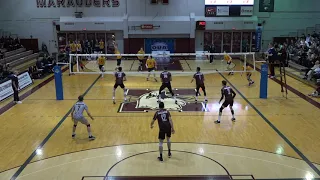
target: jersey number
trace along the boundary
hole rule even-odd
[[[80,105],[77,106],[78,108],[77,112],[78,111],[79,111],[81,106]]]
[[[167,118],[166,114],[161,114],[161,117],[162,121],[167,121],[167,119],[166,116]]]
[[[228,94],[231,94],[231,92],[229,88],[227,90]]]
[[[169,77],[165,74],[164,73],[164,78],[168,78]]]
[[[122,76],[122,74],[120,73],[118,73],[118,78],[121,78]]]

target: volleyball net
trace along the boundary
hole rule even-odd
[[[145,74],[149,73],[150,69],[148,69],[146,61],[151,58],[155,59],[156,65],[153,71],[155,74],[159,74],[166,68],[173,74],[187,74],[194,73],[199,66],[202,73],[206,74],[210,73],[225,72],[241,73],[246,72],[254,72],[256,63],[255,57],[255,53],[210,53],[203,51],[199,51],[195,53],[171,53],[168,51],[154,51],[149,54],[71,54],[69,56],[69,62],[64,64],[68,64],[70,73],[79,74],[113,74],[116,68],[120,66],[125,73],[130,74]],[[62,62],[57,64],[63,64]]]

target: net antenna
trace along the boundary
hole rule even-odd
[[[158,70],[157,68],[156,74],[160,74],[163,70],[162,67],[167,66],[169,71],[173,74],[191,74],[195,72],[197,67],[201,67],[202,73],[207,74],[221,72],[219,73],[229,72],[229,65],[227,65],[227,62],[223,60],[225,53],[211,53],[204,51],[198,51],[195,53],[170,53],[170,51],[154,51],[148,54],[101,54],[97,53],[93,54],[69,54],[69,72],[73,74],[113,74],[117,65],[115,61],[117,56],[122,56],[122,63],[123,71],[127,74],[148,74],[148,71],[137,72],[137,69],[132,68],[135,62],[138,67],[138,61],[128,60],[129,59],[137,59],[138,56],[142,56],[146,58],[145,59],[151,56],[156,59]],[[255,52],[250,52],[246,53],[227,53],[232,59],[233,66],[230,66],[232,68],[232,72],[254,72],[256,69]],[[106,58],[104,72],[99,71],[97,60],[98,56],[102,56]],[[214,56],[214,62],[211,66],[208,60],[209,59],[205,58],[210,56]],[[181,69],[173,69],[169,67],[173,65],[181,67]],[[83,64],[85,64],[85,70],[81,69]],[[248,66],[251,66],[250,70],[246,70]]]

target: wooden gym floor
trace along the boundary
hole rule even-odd
[[[319,99],[311,99],[301,95],[311,93],[313,89],[289,77],[287,82],[292,88],[288,95],[288,99],[283,98],[279,84],[275,81],[269,79],[268,100],[259,99],[259,86],[260,72],[254,72],[252,79],[257,81],[252,87],[248,87],[246,78],[237,73],[233,76],[229,76],[225,73],[206,74],[206,85],[209,102],[205,107],[206,111],[201,108],[192,107],[190,111],[172,111],[176,133],[172,138],[173,157],[169,159],[165,156],[164,164],[157,162],[157,126],[153,129],[149,128],[153,114],[153,110],[133,112],[120,111],[121,107],[127,104],[121,104],[123,92],[118,88],[116,95],[117,104],[112,104],[112,94],[113,78],[110,74],[102,78],[98,75],[79,75],[69,76],[64,72],[63,79],[65,101],[55,101],[55,92],[54,81],[51,81],[25,98],[22,104],[14,106],[1,114],[0,141],[0,179],[21,179],[25,180],[38,179],[59,179],[78,180],[85,176],[84,180],[104,179],[96,176],[153,176],[176,175],[253,175],[256,179],[307,178],[319,178],[320,158],[320,148]],[[71,139],[72,123],[69,113],[72,106],[80,94],[85,94],[85,101],[96,120],[91,121],[93,133],[98,139],[89,143],[85,126],[78,125],[76,139]],[[221,84],[221,80],[227,80],[237,93],[234,107],[237,121],[232,123],[229,109],[224,110],[221,125],[213,124],[218,115]],[[129,90],[130,102],[138,100],[144,95],[139,93],[141,89],[157,90],[161,84],[151,81],[146,82],[144,76],[128,76],[128,80],[125,84]],[[172,85],[183,96],[181,101],[186,101],[186,106],[193,103],[192,92],[194,85],[190,83],[191,76],[174,76]],[[126,61],[123,66],[126,71],[130,67],[137,67],[137,61]],[[6,107],[10,100],[1,103],[1,107]],[[183,69],[186,64],[183,59],[181,63]],[[194,68],[191,60],[188,65]],[[211,65],[207,62],[206,67]]]

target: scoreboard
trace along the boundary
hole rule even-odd
[[[254,0],[205,0],[205,16],[208,17],[226,17],[231,16],[229,17],[248,16],[252,16],[253,14],[253,10]]]

